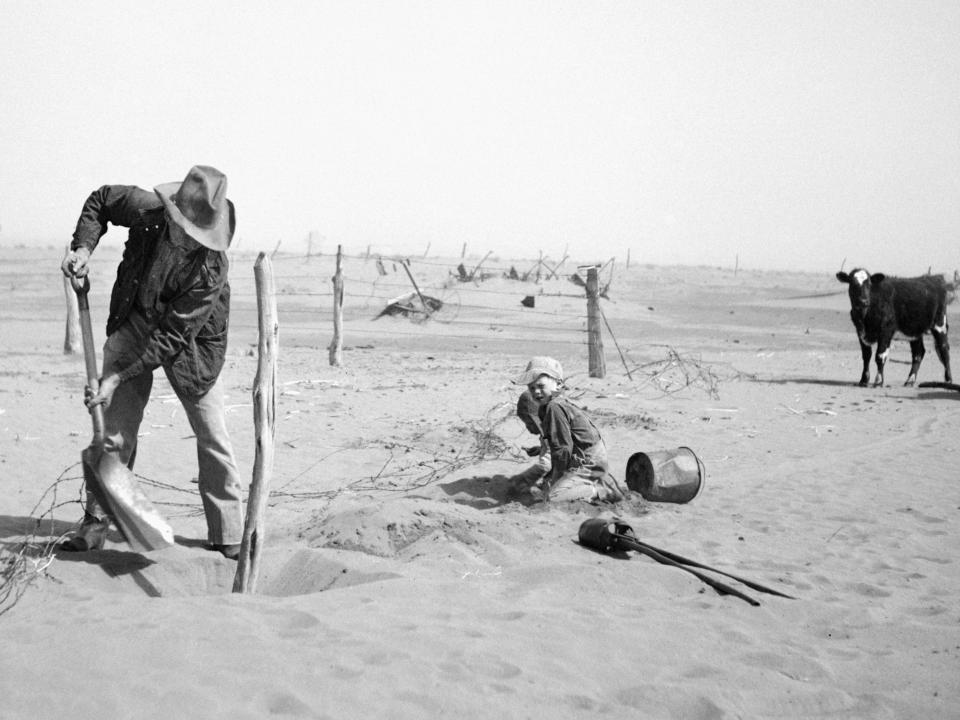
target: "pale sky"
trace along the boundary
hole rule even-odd
[[[212,164],[226,173],[237,209],[239,248],[244,250],[304,247],[308,232],[323,238],[321,250],[401,252],[461,253],[535,257],[540,250],[558,259],[566,246],[576,260],[623,258],[629,247],[632,262],[703,264],[750,268],[836,271],[842,262],[892,274],[952,271],[960,266],[960,7],[958,0],[653,2],[548,0],[276,2],[0,0],[0,245],[67,243],[86,195],[102,184],[153,185],[182,178],[192,164]],[[121,245],[126,232],[116,229],[104,241]]]

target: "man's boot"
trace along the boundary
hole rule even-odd
[[[58,546],[59,550],[70,552],[84,552],[92,550],[98,550],[103,548],[110,525],[110,520],[106,518],[98,518],[86,512],[80,527],[76,532],[73,538],[65,541]]]

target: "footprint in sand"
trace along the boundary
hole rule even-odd
[[[385,666],[397,661],[401,662],[408,661],[410,657],[409,653],[401,652],[384,651],[380,652],[372,652],[367,654],[362,657],[362,661],[367,665],[376,666]]]
[[[947,612],[947,607],[940,605],[925,605],[927,606],[922,606],[907,608],[906,612],[910,615],[917,617],[927,618],[939,616]]]
[[[639,717],[669,718],[679,720],[718,720],[729,717],[728,713],[705,696],[691,694],[687,688],[679,686],[643,684],[627,688],[615,694],[615,699],[621,704],[640,712]]]
[[[908,513],[918,521],[931,524],[939,524],[947,522],[946,519],[928,515],[919,511],[914,510],[913,508],[908,507],[906,508],[898,509],[897,512],[904,513]]]
[[[453,680],[460,680],[475,679],[478,675],[496,680],[507,680],[515,678],[522,674],[522,670],[517,666],[502,660],[495,655],[483,654],[474,654],[464,657],[458,655],[438,665],[442,672]]]
[[[866,583],[854,583],[846,585],[846,589],[857,594],[867,597],[876,598],[882,598],[889,597],[891,593],[876,586]]]
[[[485,613],[483,617],[496,621],[505,621],[509,622],[523,619],[527,614],[523,611],[507,611],[509,612],[497,613]]]
[[[795,655],[767,652],[743,653],[739,657],[746,665],[770,671],[777,672],[790,679],[802,682],[813,682],[820,683],[832,680],[832,675],[824,666],[813,660]]]
[[[284,692],[272,695],[267,701],[267,710],[269,715],[300,717],[317,717],[318,713],[312,708],[294,695],[289,693]]]
[[[798,686],[792,684],[789,692],[772,693],[767,689],[750,701],[750,706],[756,709],[756,717],[789,717],[806,718],[811,717],[868,718],[872,720],[896,719],[897,715],[874,695],[856,696],[834,688],[811,686]]]

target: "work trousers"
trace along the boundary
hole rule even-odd
[[[219,378],[204,395],[197,397],[184,395],[175,389],[196,437],[199,489],[207,524],[208,543],[220,545],[241,543],[243,525],[242,488],[225,420],[223,387]],[[153,371],[146,371],[118,386],[104,412],[105,426],[104,452],[113,453],[132,470],[136,455],[138,434],[153,383]],[[134,311],[115,333],[109,336],[104,346],[103,363],[103,376],[118,372],[139,358],[152,328]],[[88,490],[86,511],[89,516],[100,519],[107,515]]]
[[[548,496],[551,501],[569,501],[573,500],[615,502],[624,498],[624,492],[614,477],[610,474],[605,444],[602,439],[585,450],[576,467],[571,467],[554,479],[549,485]]]

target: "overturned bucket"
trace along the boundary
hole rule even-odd
[[[689,447],[680,447],[675,449],[645,453],[639,452],[632,455],[628,461],[626,468],[626,484],[632,490],[638,492],[648,501],[679,503],[685,503],[694,499],[700,492],[705,481],[705,469],[703,464]]]

